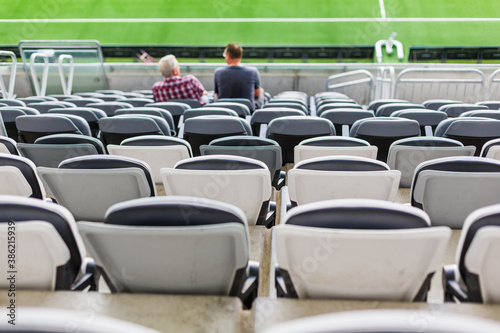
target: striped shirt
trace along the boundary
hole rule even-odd
[[[172,99],[194,99],[200,101],[201,105],[206,103],[201,98],[204,88],[200,81],[192,75],[187,75],[183,77],[179,76],[168,77],[163,81],[156,82],[153,86],[152,90],[155,103],[156,102],[163,102]]]

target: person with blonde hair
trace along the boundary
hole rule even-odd
[[[180,76],[180,65],[175,56],[170,54],[160,59],[158,67],[160,72],[164,78],[164,81],[159,81],[154,84],[152,90],[155,103],[167,101],[170,99],[194,99],[199,101],[203,105],[207,103],[208,99],[207,93],[202,84],[197,78],[192,75]]]

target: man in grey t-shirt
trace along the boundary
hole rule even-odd
[[[224,53],[225,60],[228,66],[216,69],[214,75],[214,88],[217,98],[246,98],[250,100],[253,105],[261,106],[259,101],[254,100],[264,96],[260,85],[260,79],[258,71],[255,67],[245,66],[241,66],[241,61],[243,52],[242,47],[235,43],[231,43],[226,46]]]

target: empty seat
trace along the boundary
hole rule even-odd
[[[37,174],[36,167],[34,163],[27,158],[15,155],[2,153],[0,156],[0,177],[2,180],[0,183],[0,194],[14,195],[41,199],[45,199],[45,190]]]
[[[95,290],[95,283],[93,279],[94,266],[92,260],[86,258],[86,252],[81,238],[78,232],[75,220],[69,211],[61,206],[41,200],[11,196],[0,196],[0,241],[3,245],[0,253],[8,259],[8,242],[13,242],[8,233],[13,231],[15,235],[15,270],[8,266],[8,260],[3,260],[0,264],[0,268],[3,272],[18,271],[15,280],[16,289],[61,290],[82,289],[90,285],[91,289]],[[11,282],[4,278],[0,284],[1,289],[8,289]]]
[[[76,98],[73,97],[65,99],[63,101],[72,103],[76,105],[76,107],[84,107],[91,103],[99,103],[104,102],[104,100],[97,98],[90,98],[92,97],[84,98]]]
[[[105,146],[112,144],[119,145],[124,140],[131,137],[147,135],[161,135],[170,136],[171,133],[170,128],[166,120],[160,117],[147,115],[118,115],[118,116],[102,118],[99,121],[99,127],[101,134],[101,139]]]
[[[479,155],[482,147],[486,142],[500,137],[500,120],[486,118],[464,117],[457,117],[459,118],[447,119],[441,122],[437,127],[435,131],[435,136],[449,138],[457,140],[461,142],[465,145],[474,145],[476,148],[476,155]]]
[[[317,108],[316,113],[317,116],[321,116],[323,113],[331,110],[342,109],[350,109],[363,110],[362,106],[357,104],[349,103],[323,103],[322,105]]]
[[[101,141],[96,138],[75,134],[55,134],[38,138],[34,143],[18,143],[18,148],[22,156],[29,158],[37,166],[50,167],[57,168],[60,163],[64,160],[75,157],[88,155],[105,154],[105,149]]]
[[[18,132],[15,121],[18,116],[27,115],[39,115],[40,113],[35,109],[27,107],[0,107],[0,114],[3,120],[3,124],[5,125],[6,135],[18,142]]]
[[[278,267],[276,284],[279,296],[303,298],[377,300],[382,301],[425,301],[430,285],[431,278],[440,265],[451,231],[446,227],[431,227],[429,218],[425,212],[410,206],[376,200],[362,199],[344,199],[340,200],[329,200],[296,207],[289,211],[281,224],[274,228],[273,253],[276,257]]]
[[[267,108],[265,109],[257,109],[252,115],[250,121],[253,133],[259,136],[264,137],[267,130],[267,126],[272,120],[280,117],[291,116],[304,116],[307,114],[302,111],[294,109],[286,108]]]
[[[221,98],[219,99],[218,99],[214,102],[225,102],[238,103],[246,105],[249,109],[251,113],[253,112],[255,108],[251,101],[249,99],[243,98]]]
[[[377,146],[371,146],[367,141],[349,137],[326,136],[324,137],[318,137],[304,140],[294,147],[294,164],[310,158],[337,155],[342,155],[357,156],[375,159],[377,154]]]
[[[190,106],[192,108],[197,108],[202,107],[201,102],[195,99],[169,99],[168,102],[176,102],[186,104]]]
[[[423,162],[417,166],[412,183],[411,192],[411,205],[425,210],[430,217],[433,225],[446,225],[456,229],[461,229],[467,215],[476,209],[489,205],[500,203],[500,161],[477,157],[446,157]]]
[[[33,103],[29,103],[28,106],[37,110],[41,113],[47,113],[49,109],[58,108],[63,108],[67,107],[72,108],[77,107],[76,105],[70,102],[58,101],[46,101],[48,102]]]
[[[500,108],[500,101],[480,101],[482,102],[478,102],[475,104],[480,105],[486,106],[491,110],[499,110]]]
[[[392,116],[392,113],[397,111],[409,109],[424,109],[424,106],[420,104],[415,104],[409,103],[405,102],[407,103],[390,103],[379,106],[376,111],[375,116],[380,117],[387,117]]]
[[[185,120],[184,133],[183,138],[190,143],[194,156],[200,156],[200,145],[208,144],[213,140],[223,137],[241,135],[253,135],[250,127],[246,121],[236,116],[199,116]]]
[[[0,135],[0,153],[6,153],[8,154],[19,155],[19,154],[16,141],[9,137]],[[0,117],[0,122],[1,120],[1,115]]]
[[[66,133],[77,134],[91,136],[91,131],[89,125],[85,119],[81,117],[72,115],[46,114],[41,115],[30,115],[20,116],[16,118],[16,126],[18,130],[19,142],[30,143],[34,143],[36,139],[46,135]]]
[[[488,110],[488,107],[483,105],[469,104],[459,103],[461,104],[447,104],[442,106],[437,110],[445,112],[448,116],[449,117],[458,117],[463,113],[467,111],[478,110]]]
[[[287,179],[289,194],[292,205],[298,205],[325,200],[351,198],[362,198],[395,201],[401,174],[398,170],[392,170],[383,162],[373,159],[355,156],[326,156],[304,160],[296,164],[287,174]]]
[[[444,99],[430,99],[432,100],[427,100],[421,103],[427,109],[436,110],[437,112],[441,106],[451,104],[460,104],[464,102],[454,100]]]
[[[397,117],[416,120],[419,123],[422,135],[429,136],[433,136],[433,134],[440,122],[448,118],[445,112],[440,111],[421,109],[405,109],[407,110],[396,111],[391,114],[392,117]]]
[[[387,161],[387,156],[390,145],[397,140],[409,137],[420,136],[420,127],[418,122],[414,120],[394,117],[378,117],[376,118],[371,118],[361,119],[355,122],[351,127],[350,136],[368,141],[370,144],[378,147],[377,159],[383,161]]]
[[[251,136],[231,136],[213,140],[207,145],[200,146],[201,155],[233,155],[247,157],[256,159],[266,164],[270,171],[273,186],[279,190],[284,184],[285,176],[281,169],[282,163],[281,148],[277,142],[270,139]]]
[[[474,110],[472,111],[467,111],[461,114],[460,117],[478,117],[495,119],[500,120],[500,112],[497,110]]]
[[[216,102],[214,103],[208,104],[204,107],[207,108],[219,107],[231,109],[237,113],[239,117],[245,118],[246,117],[251,115],[249,107],[245,105],[240,103],[228,102]]]
[[[225,202],[241,208],[247,217],[249,225],[260,224],[270,226],[274,221],[274,205],[270,203],[271,195],[271,179],[269,170],[264,163],[254,159],[239,156],[219,155],[209,155],[196,157],[178,162],[173,169],[167,168],[160,169],[166,194],[170,196],[184,196],[201,197]]]
[[[162,293],[205,295],[222,295],[239,296],[248,306],[256,295],[257,275],[249,276],[258,271],[258,266],[249,264],[249,235],[246,217],[240,209],[231,205],[212,200],[188,197],[159,197],[133,200],[115,205],[108,210],[104,224],[80,222],[78,228],[90,253],[105,276],[111,290],[117,292]],[[129,255],[132,248],[135,256]],[[244,283],[253,282],[250,287]],[[127,271],[127,276],[121,273]]]
[[[420,163],[437,158],[455,156],[473,156],[475,151],[475,146],[465,146],[459,141],[451,139],[436,137],[413,137],[395,141],[389,148],[387,163],[391,169],[397,170],[401,171],[401,177],[400,188],[410,188],[415,169]]]
[[[282,149],[282,154],[283,164],[294,162],[294,147],[304,140],[310,138],[322,136],[335,135],[335,129],[330,121],[326,119],[315,117],[287,116],[274,119],[269,124],[267,130],[266,137],[274,140],[279,143]]]
[[[494,140],[487,141],[483,146],[481,150],[480,156],[483,157],[492,158],[498,160],[500,160],[500,139],[492,139]]]
[[[18,106],[25,107],[26,105],[23,101],[16,99],[0,99],[0,102],[7,105],[8,106]]]
[[[227,108],[217,107],[205,108],[207,107],[203,107],[201,108],[192,108],[185,111],[183,117],[183,122],[186,122],[186,120],[196,117],[203,116],[231,116],[238,117],[238,114],[233,110]]]
[[[91,130],[92,136],[97,137],[99,130],[99,124],[98,126],[99,119],[106,117],[108,115],[103,111],[97,108],[85,107],[78,107],[74,108],[60,108],[52,109],[47,112],[49,114],[59,114],[80,116],[86,120]]]
[[[148,107],[154,107],[161,108],[170,112],[174,120],[175,125],[176,129],[179,125],[179,120],[186,110],[190,109],[191,107],[187,104],[175,102],[160,102],[156,103],[152,103],[144,105]]]
[[[132,199],[157,195],[149,166],[138,160],[121,156],[89,155],[68,159],[60,163],[58,168],[37,167],[38,172],[50,197],[56,200],[59,204],[68,208],[77,220],[104,221],[105,212],[112,204]]]
[[[374,117],[373,112],[359,109],[338,108],[340,109],[332,109],[325,111],[321,113],[321,117],[327,119],[331,121],[335,128],[336,132],[340,135],[348,137],[349,135],[350,127],[358,120],[366,118],[370,118]]]
[[[443,283],[445,294],[445,300],[451,301],[487,303],[500,303],[500,294],[499,290],[500,272],[498,262],[498,258],[500,254],[500,205],[497,204],[475,210],[466,217],[456,251],[455,264],[445,266],[443,272]]]
[[[176,126],[173,118],[170,112],[162,108],[150,107],[134,107],[132,108],[119,109],[115,111],[115,115],[132,115],[139,114],[156,116],[165,119],[169,126],[171,135],[174,136],[176,135]]]
[[[131,104],[121,101],[117,102],[111,102],[91,103],[86,106],[99,109],[103,111],[107,114],[108,117],[114,116],[115,111],[119,109],[130,108],[134,107]]]
[[[276,102],[275,102],[273,103],[268,103],[262,106],[262,109],[271,108],[277,108],[275,107],[285,108],[296,109],[302,111],[307,114],[309,113],[309,110],[303,104],[297,103]]]
[[[110,154],[131,157],[145,162],[150,166],[155,184],[162,184],[160,168],[173,168],[178,161],[192,157],[191,147],[188,142],[182,139],[171,137],[155,135],[148,135],[146,136],[138,136],[123,140],[120,145],[108,145],[107,148]]]
[[[382,106],[386,104],[399,103],[409,103],[408,101],[399,99],[377,99],[379,100],[374,100],[370,102],[367,108],[368,110],[372,110],[374,113],[375,114],[380,106]]]
[[[127,98],[123,101],[134,106],[135,107],[142,107],[148,104],[154,103],[154,100],[149,98],[144,98],[139,97],[135,98]]]

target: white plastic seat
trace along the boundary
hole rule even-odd
[[[435,271],[440,268],[443,255],[451,232],[448,227],[430,227],[430,218],[421,210],[405,205],[377,200],[361,199],[345,199],[341,200],[329,200],[296,207],[289,211],[280,225],[274,227],[273,242],[273,250],[278,266],[276,283],[279,296],[306,299],[346,299],[392,301],[422,301],[426,300],[431,278]]]
[[[243,210],[247,218],[249,225],[261,224],[268,225],[273,222],[268,215],[271,196],[271,178],[269,170],[263,162],[250,158],[226,155],[209,155],[196,157],[178,162],[173,169],[167,168],[161,169],[161,175],[167,196],[192,196],[222,201],[236,206]]]
[[[326,156],[339,155],[357,156],[376,159],[378,147],[374,146],[371,146],[367,141],[355,138],[332,136],[327,136],[321,137],[307,139],[299,143],[294,149],[294,163],[297,163],[307,159]]]
[[[397,170],[392,170],[384,163],[373,159],[354,156],[329,156],[309,159],[298,163],[288,173],[288,190],[292,205],[298,205],[325,200],[351,198],[361,198],[394,201],[397,195],[401,172]]]

